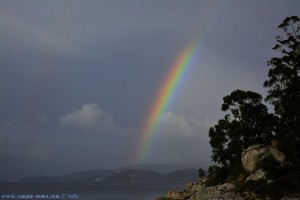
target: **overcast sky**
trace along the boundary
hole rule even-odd
[[[141,128],[147,119],[147,114],[156,94],[175,59],[194,37],[198,37],[200,51],[177,92],[172,105],[164,114],[156,139],[153,143],[145,162],[152,163],[172,163],[195,162],[204,167],[209,166],[211,152],[207,130],[225,115],[221,111],[222,97],[237,89],[252,90],[265,95],[267,91],[261,86],[267,77],[267,60],[276,54],[271,50],[275,43],[274,37],[282,33],[277,27],[286,16],[299,15],[300,1],[296,0],[282,1],[268,0],[264,1],[166,0],[143,1],[139,0],[103,0],[99,1],[85,0],[18,1],[12,0],[0,0],[0,180],[8,179],[31,175],[50,174],[62,174],[80,170],[114,168],[132,164]]]

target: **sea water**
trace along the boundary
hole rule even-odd
[[[181,191],[184,187],[183,183],[174,184],[160,183],[36,183],[14,182],[7,183],[0,183],[0,199],[7,199],[5,200],[17,199],[21,200],[22,199],[63,200],[133,200],[154,200],[159,197],[165,195],[168,191],[173,190]]]

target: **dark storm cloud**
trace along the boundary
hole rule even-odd
[[[41,110],[51,104],[58,106],[50,106],[58,112],[66,106],[64,102],[69,102],[69,110],[88,102],[99,101],[115,113],[116,109],[123,110],[120,115],[133,109],[142,110],[149,104],[149,94],[153,95],[174,55],[189,36],[190,31],[187,27],[196,22],[192,20],[202,7],[196,8],[197,3],[180,7],[176,6],[176,2],[163,4],[143,3],[116,4],[109,1],[100,3],[91,1],[83,5],[79,2],[67,2],[60,4],[53,2],[39,3],[41,2],[13,4],[9,2],[3,2],[1,17],[2,24],[5,37],[1,56],[3,64],[3,82],[12,84],[13,92],[8,92],[7,86],[3,90],[11,95],[3,100],[11,103],[11,99],[21,99],[20,93],[17,89],[27,84],[39,78],[41,82],[29,84],[30,90],[26,96],[36,96],[40,99],[38,104],[35,99],[27,99]],[[137,115],[136,120],[144,116],[132,111],[132,116]],[[124,109],[124,104],[128,105],[129,110]],[[129,123],[134,123],[134,120],[128,120]],[[66,87],[69,94],[65,95]],[[44,73],[42,78],[39,73]],[[189,16],[185,11],[189,10]],[[179,37],[182,33],[185,37]],[[51,90],[51,96],[47,95]],[[35,115],[39,114],[31,110]]]
[[[101,121],[101,125],[89,123],[94,120],[99,120],[97,116],[89,116],[96,118],[87,120],[84,124],[89,126],[89,129],[82,130],[81,127],[75,128],[65,128],[41,126],[29,127],[25,127],[21,125],[13,124],[5,124],[0,127],[1,132],[0,137],[1,141],[0,146],[1,150],[0,157],[2,164],[0,168],[2,172],[0,176],[1,180],[9,179],[14,180],[23,176],[43,174],[59,174],[68,173],[76,171],[93,169],[98,168],[114,168],[128,162],[133,145],[133,130],[106,122]]]
[[[172,102],[173,107],[165,113],[158,133],[149,154],[149,162],[163,162],[168,159],[173,162],[192,162],[197,160],[204,165],[208,165],[210,158],[210,149],[208,141],[208,128],[224,115],[220,110],[222,97],[237,88],[253,90],[265,94],[262,84],[266,77],[267,68],[266,61],[274,54],[271,49],[274,44],[274,37],[280,33],[276,26],[288,15],[298,15],[299,1],[253,1],[249,2],[231,1],[184,1],[180,0],[148,1],[70,1],[25,1],[1,0],[0,6],[0,150],[1,170],[16,177],[38,174],[57,174],[84,169],[114,167],[130,164],[132,159],[141,128],[145,122],[147,113],[158,89],[176,57],[193,37],[199,35],[200,53]]]

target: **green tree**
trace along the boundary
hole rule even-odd
[[[300,61],[300,37],[299,33],[300,25],[300,19],[296,16],[288,17],[277,27],[284,31],[284,36],[280,36],[276,37],[276,44],[273,49],[281,52],[281,56],[271,58],[268,62],[268,66],[271,67],[268,74],[269,79],[264,83],[264,87],[269,88],[268,94],[265,100],[274,105],[275,112],[279,117],[279,123],[280,125],[276,131],[279,143],[279,148],[293,161],[300,161],[300,145],[299,141],[300,135]]]
[[[209,129],[210,144],[212,148],[212,160],[226,168],[234,176],[239,174],[242,169],[241,160],[241,154],[244,149],[253,144],[268,144],[271,142],[271,138],[276,126],[277,117],[272,114],[268,113],[267,107],[262,102],[262,97],[260,94],[250,91],[235,90],[230,95],[223,97],[222,111],[228,112],[230,113],[225,115],[224,119],[219,120],[217,124]]]

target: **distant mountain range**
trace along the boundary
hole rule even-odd
[[[26,182],[183,182],[196,181],[198,178],[198,169],[192,168],[183,168],[185,167],[189,167],[192,165],[178,164],[165,164],[161,165],[153,164],[144,164],[142,165],[138,165],[125,167],[115,170],[92,170],[73,173],[68,175],[54,176],[38,176],[24,177],[19,181]]]
[[[161,182],[186,182],[195,181],[197,180],[197,176],[198,170],[194,169],[187,169],[177,170],[170,173],[166,175],[164,175],[158,172],[148,170],[136,169],[129,169],[114,174],[103,180],[106,182],[156,182],[154,183]]]
[[[128,166],[120,168],[118,169],[121,171],[129,169],[141,169],[153,171],[161,173],[165,175],[166,175],[174,171],[182,169],[200,169],[198,168],[202,165],[194,163],[174,163],[172,164],[141,164]]]
[[[88,171],[78,172],[67,175],[55,176],[35,176],[25,177],[20,180],[20,181],[25,182],[99,182],[103,180],[104,178],[116,173],[116,170],[90,170]]]

